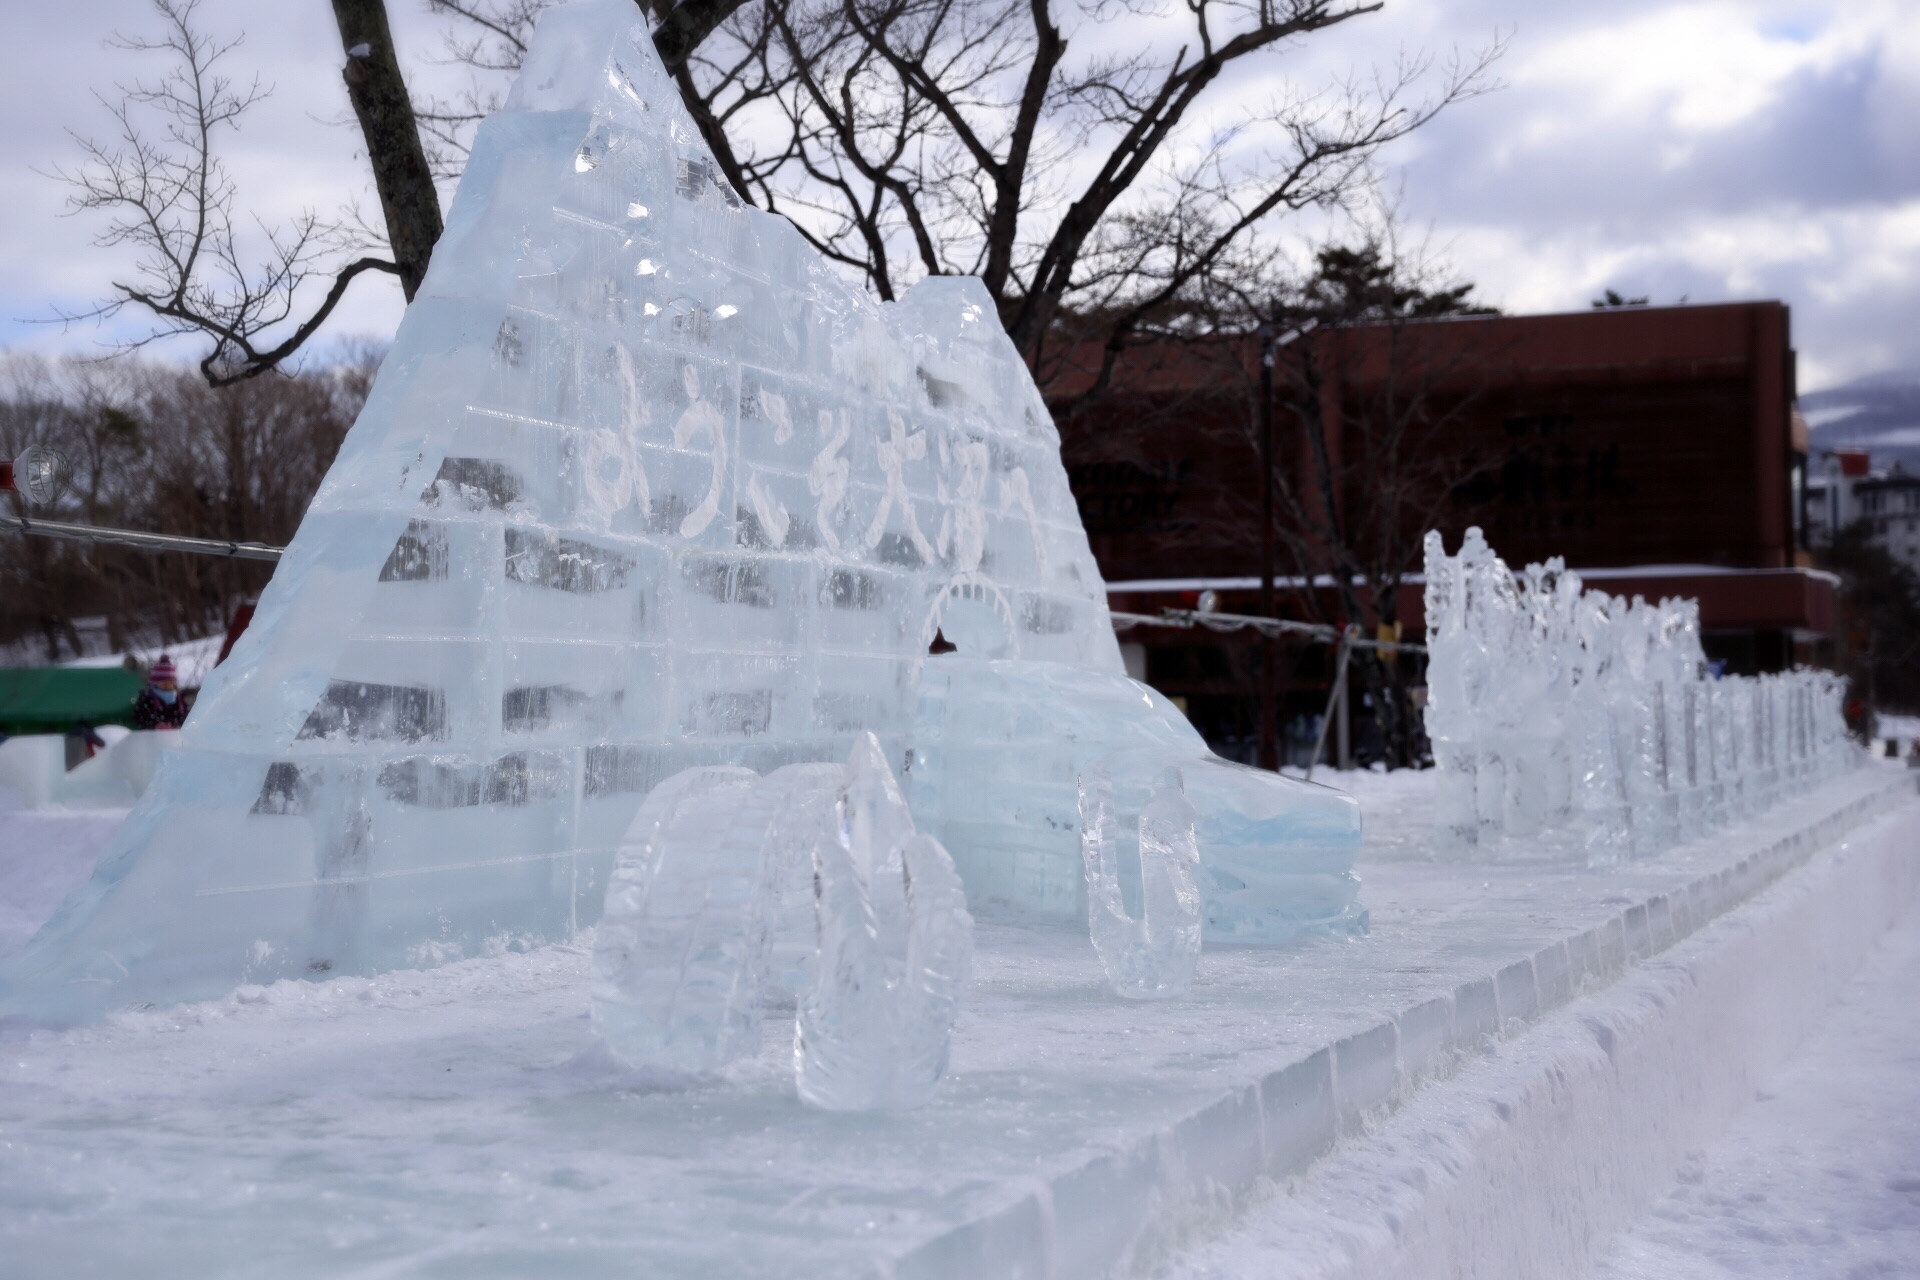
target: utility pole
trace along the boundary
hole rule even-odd
[[[1273,379],[1275,348],[1271,326],[1262,325],[1260,332],[1261,349],[1260,392],[1260,454],[1262,487],[1261,564],[1260,614],[1270,618],[1277,617],[1274,578]],[[1278,646],[1275,635],[1262,633],[1259,680],[1260,714],[1260,738],[1258,766],[1275,772],[1279,769],[1275,670]]]
[[[1276,336],[1273,324],[1263,323],[1258,331],[1261,357],[1259,386],[1260,406],[1259,448],[1262,485],[1261,562],[1260,614],[1269,618],[1278,618],[1275,586],[1273,373],[1277,350],[1288,345],[1317,327],[1317,320],[1312,320]],[[1277,772],[1280,766],[1278,743],[1278,712],[1276,701],[1277,636],[1265,631],[1262,640],[1259,687],[1260,725],[1259,767]]]

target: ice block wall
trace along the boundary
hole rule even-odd
[[[1669,599],[1654,605],[1587,589],[1558,559],[1513,574],[1476,529],[1468,529],[1459,552],[1449,557],[1437,532],[1427,534],[1425,569],[1429,662],[1426,724],[1440,778],[1437,815],[1444,847],[1533,853],[1559,844],[1601,864],[1656,852],[1728,819],[1734,810],[1754,811],[1853,761],[1842,712],[1843,683],[1830,672],[1805,670],[1752,677],[1711,678],[1701,647],[1697,601]]]

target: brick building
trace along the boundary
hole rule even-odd
[[[1835,580],[1809,568],[1804,510],[1807,434],[1797,413],[1788,308],[1776,301],[1365,325],[1313,332],[1275,350],[1275,470],[1297,495],[1278,517],[1313,524],[1331,507],[1377,529],[1367,553],[1378,563],[1400,556],[1430,524],[1452,545],[1475,523],[1514,566],[1556,555],[1612,593],[1699,597],[1708,654],[1743,672],[1824,659],[1835,627]],[[1259,612],[1262,417],[1257,348],[1251,343],[1141,350],[1115,371],[1115,393],[1061,419],[1064,459],[1116,609],[1148,613],[1216,591],[1222,611]],[[1127,636],[1130,661],[1162,690],[1184,701],[1205,734],[1229,745],[1249,733],[1258,649],[1208,636],[1141,627]],[[1355,612],[1324,577],[1310,589],[1312,557],[1293,553],[1312,536],[1283,540],[1276,566],[1282,615],[1374,624],[1377,602],[1365,597]],[[1282,669],[1289,718],[1314,704],[1324,679],[1318,655],[1296,652]],[[1413,639],[1422,625],[1417,577],[1391,609]],[[1079,389],[1072,368],[1051,385],[1062,401]]]

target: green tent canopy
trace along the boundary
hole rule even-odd
[[[96,726],[108,724],[131,725],[135,698],[145,683],[142,675],[117,667],[50,667],[18,669],[0,668],[0,735],[65,733],[78,724]]]

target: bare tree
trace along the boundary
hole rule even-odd
[[[1276,411],[1283,424],[1270,478],[1274,496],[1276,541],[1293,575],[1307,583],[1330,582],[1337,617],[1312,585],[1299,594],[1305,612],[1321,621],[1358,623],[1369,632],[1397,635],[1399,589],[1420,562],[1423,536],[1484,464],[1460,454],[1448,430],[1472,409],[1501,356],[1484,327],[1454,322],[1493,311],[1471,301],[1471,285],[1436,280],[1431,262],[1403,251],[1392,223],[1359,247],[1324,247],[1317,255],[1318,268],[1298,296],[1273,304],[1265,317],[1267,336],[1288,325],[1296,334],[1313,325],[1313,333],[1274,352]],[[1398,658],[1362,649],[1352,659],[1367,692],[1390,766],[1413,765],[1419,728]]]
[[[366,395],[379,352],[364,348],[334,368],[259,379],[223,389],[210,388],[195,371],[133,359],[109,362],[8,357],[0,362],[0,455],[13,454],[28,443],[54,442],[65,458],[64,488],[51,505],[27,509],[16,494],[5,495],[15,514],[229,540],[283,543],[290,538]],[[224,626],[235,604],[262,588],[270,567],[256,563],[6,534],[8,555],[0,556],[0,648],[34,636],[38,655],[51,662],[85,652],[77,619],[99,619],[112,650],[137,642],[168,643],[208,635]]]
[[[388,245],[407,300],[411,302],[423,281],[433,248],[444,228],[438,194],[388,23],[384,0],[332,0],[346,61],[342,75],[362,134],[381,204]]]
[[[1189,0],[1177,9],[1103,3],[1065,6],[1050,0],[803,0],[773,11],[780,38],[769,50],[792,85],[783,94],[798,153],[776,180],[824,250],[861,266],[884,298],[923,274],[976,273],[999,305],[1006,328],[1045,385],[1055,370],[1049,358],[1098,340],[1103,360],[1085,395],[1103,392],[1121,352],[1156,321],[1176,317],[1208,292],[1216,275],[1243,275],[1259,234],[1277,215],[1345,200],[1381,147],[1428,122],[1440,109],[1483,90],[1497,46],[1448,64],[1432,97],[1411,101],[1429,66],[1417,59],[1386,76],[1245,108],[1232,126],[1203,136],[1199,117],[1224,105],[1226,75],[1383,7],[1367,0]],[[1069,46],[1082,37],[1095,52],[1072,54]]]
[[[343,77],[383,210],[380,228],[308,210],[281,227],[244,215],[235,183],[220,159],[220,142],[270,90],[257,79],[243,82],[226,71],[239,42],[209,36],[195,21],[198,0],[153,0],[162,28],[158,37],[114,37],[111,46],[167,60],[159,78],[119,86],[116,99],[101,98],[117,126],[110,141],[76,136],[82,163],[54,173],[71,186],[70,210],[106,216],[97,244],[134,250],[133,273],[94,308],[59,315],[65,322],[108,319],[132,307],[153,319],[153,331],[126,344],[131,349],[181,334],[211,340],[199,366],[210,386],[229,386],[278,368],[306,345],[328,320],[356,278],[371,272],[394,275],[411,302],[421,283],[444,224],[428,144],[449,134],[456,121],[417,114],[407,90],[382,0],[333,0],[344,57]],[[640,7],[656,20],[655,45],[682,74],[688,53],[745,0],[654,0]],[[504,32],[523,31],[540,5],[507,5]],[[478,6],[449,3],[439,7],[471,24],[488,20]],[[247,234],[264,244],[250,254]]]
[[[1414,98],[1433,67],[1428,59],[1405,61],[1388,74],[1290,95],[1243,112],[1232,127],[1203,135],[1201,119],[1225,97],[1229,73],[1383,7],[1381,0],[1188,0],[1177,8],[1099,0],[787,0],[738,8],[675,73],[685,99],[736,192],[763,208],[787,214],[818,250],[890,300],[925,274],[978,274],[1044,386],[1093,339],[1102,361],[1080,394],[1099,396],[1126,346],[1173,328],[1208,310],[1219,280],[1244,280],[1274,259],[1260,235],[1280,214],[1346,201],[1381,148],[1485,88],[1500,44],[1448,62],[1429,96]],[[516,69],[543,0],[431,0],[436,9],[463,20],[448,51],[486,77]],[[437,104],[427,114],[442,143],[443,173],[462,161],[465,133],[495,99],[478,87],[458,104]]]
[[[1280,213],[1343,201],[1380,148],[1484,87],[1497,46],[1449,63],[1430,97],[1412,100],[1429,64],[1417,59],[1386,76],[1272,102],[1203,138],[1198,117],[1213,109],[1229,71],[1382,8],[1382,0],[1187,0],[1178,10],[1107,0],[1065,6],[1046,0],[635,0],[654,26],[654,43],[729,182],[748,200],[788,214],[817,247],[890,299],[923,274],[977,273],[999,305],[1009,332],[1045,381],[1055,356],[1097,339],[1106,356],[1087,393],[1101,393],[1123,348],[1184,314],[1216,275],[1243,275],[1258,234]],[[75,208],[109,215],[101,243],[140,251],[135,276],[86,317],[142,308],[157,321],[152,338],[189,333],[211,339],[201,370],[217,386],[275,369],[313,338],[359,275],[394,274],[411,299],[442,228],[436,184],[459,172],[473,125],[498,102],[499,76],[518,67],[543,0],[428,0],[453,26],[448,51],[480,77],[463,100],[413,106],[380,0],[334,0],[346,85],[380,196],[383,227],[356,237],[350,221],[306,212],[286,227],[253,226],[266,245],[256,264],[243,256],[236,188],[218,159],[218,141],[266,91],[257,81],[242,87],[222,70],[236,43],[211,40],[194,25],[195,0],[155,0],[164,34],[119,44],[174,60],[161,80],[125,86],[111,109],[120,135],[107,145],[82,139],[85,163],[68,174]],[[1080,37],[1103,52],[1069,52]]]
[[[398,272],[393,261],[363,256],[337,270],[322,302],[309,314],[295,322],[302,287],[315,278],[336,247],[336,227],[308,210],[287,227],[256,226],[266,245],[261,263],[248,262],[242,242],[235,184],[217,155],[218,140],[269,92],[257,79],[243,84],[226,74],[224,65],[239,42],[212,40],[193,23],[197,0],[154,0],[164,26],[159,38],[115,37],[113,46],[133,52],[163,55],[170,62],[159,78],[121,86],[118,101],[103,99],[119,130],[111,142],[77,138],[85,160],[78,169],[56,171],[71,187],[70,209],[107,215],[99,245],[135,249],[133,275],[113,285],[113,296],[89,311],[63,315],[66,320],[108,318],[132,306],[152,315],[155,330],[127,345],[138,347],[165,337],[189,333],[213,340],[199,366],[211,386],[228,385],[273,368],[299,348],[325,322],[355,277],[369,271]],[[291,323],[291,331],[277,341],[264,337]]]

